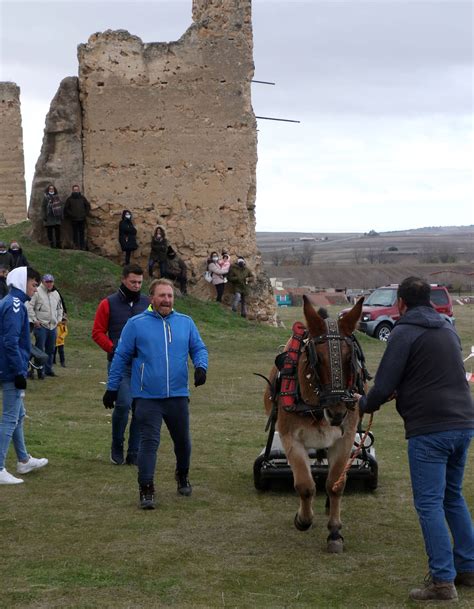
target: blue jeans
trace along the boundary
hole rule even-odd
[[[131,375],[131,366],[124,368],[124,373],[119,387],[117,399],[112,414],[112,446],[119,450],[123,450],[126,428],[128,423],[130,410],[132,410],[132,415],[129,429],[128,454],[136,456],[138,452],[139,444],[139,431],[132,407],[132,401],[130,389]],[[111,362],[108,362],[108,370],[110,370]]]
[[[51,330],[41,326],[34,329],[35,343],[36,346],[48,355],[48,359],[44,367],[45,374],[51,373],[52,369],[56,342],[56,328]]]
[[[414,501],[424,538],[430,572],[434,582],[453,582],[457,573],[474,572],[474,530],[470,514],[462,493],[462,483],[470,442],[474,434],[474,430],[467,429],[433,433],[408,438],[408,454]],[[453,541],[451,545],[450,531]]]
[[[164,420],[172,438],[176,460],[176,470],[187,473],[189,469],[191,450],[191,442],[189,428],[189,400],[186,396],[162,399],[147,399],[139,398],[135,400],[135,414],[140,432],[140,444],[138,456],[138,481],[140,485],[153,483],[157,457],[157,453],[160,443],[162,421]]]
[[[26,461],[30,458],[24,442],[23,427],[23,421],[25,414],[23,399],[24,391],[16,388],[13,382],[2,381],[1,384],[3,392],[3,406],[2,417],[0,421],[0,469],[4,469],[6,457],[11,440],[13,440],[14,448],[17,455],[18,461]]]

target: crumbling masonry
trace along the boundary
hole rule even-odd
[[[80,183],[92,207],[88,234],[89,250],[119,260],[118,225],[123,208],[132,210],[138,231],[139,250],[135,260],[145,263],[153,230],[158,223],[165,226],[169,240],[185,261],[190,274],[190,292],[199,297],[213,297],[214,291],[202,278],[209,252],[226,247],[231,253],[245,256],[256,277],[249,304],[253,317],[271,321],[275,312],[270,284],[265,276],[256,243],[255,219],[257,143],[255,117],[251,104],[251,80],[253,76],[253,48],[250,0],[193,0],[193,23],[178,41],[169,43],[147,43],[123,30],[98,33],[78,48],[79,78],[64,78],[47,117],[42,153],[36,168],[29,213],[36,235],[42,235],[40,205],[44,189],[49,181],[55,182],[61,196],[66,196],[74,182]]]
[[[0,222],[0,226],[11,225],[26,220],[26,196],[22,130],[20,104],[20,88],[13,82],[0,82],[0,89]]]

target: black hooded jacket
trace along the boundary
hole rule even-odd
[[[134,251],[138,248],[136,236],[138,232],[133,224],[132,218],[128,219],[124,217],[128,213],[132,213],[125,209],[122,213],[122,218],[119,224],[119,243],[121,247],[122,251]]]
[[[429,306],[412,307],[397,321],[390,335],[385,352],[379,365],[373,386],[366,397],[361,397],[360,406],[364,412],[374,412],[396,391],[396,407],[404,421],[406,438],[442,431],[474,428],[474,408],[462,360],[460,340],[453,326]]]

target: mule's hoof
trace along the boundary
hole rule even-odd
[[[312,524],[312,522],[306,523],[302,522],[299,518],[298,513],[295,514],[294,523],[295,527],[300,531],[306,531],[311,528]]]

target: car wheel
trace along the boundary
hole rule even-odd
[[[384,322],[377,326],[375,334],[376,338],[382,341],[386,342],[388,339],[392,329],[392,325],[388,322]]]

